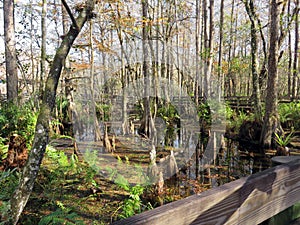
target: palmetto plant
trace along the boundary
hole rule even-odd
[[[294,133],[293,130],[292,128],[292,130],[286,137],[284,134],[282,135],[277,134],[279,133],[275,133],[275,140],[277,144],[281,147],[285,147],[291,142],[291,138],[292,138]]]

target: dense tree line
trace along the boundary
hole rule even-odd
[[[104,92],[101,88],[114,79],[121,83],[123,102],[122,120],[124,134],[128,129],[129,123],[126,114],[126,92],[124,88],[138,78],[142,78],[145,87],[154,87],[158,96],[160,95],[159,81],[163,79],[174,83],[180,88],[185,87],[197,106],[199,99],[206,99],[214,95],[217,87],[221,87],[221,96],[248,96],[253,102],[257,119],[263,123],[260,143],[270,147],[272,134],[280,127],[277,109],[278,97],[285,97],[295,99],[299,98],[299,0],[278,1],[230,0],[215,1],[211,0],[182,1],[184,0],[100,1],[75,2],[62,0],[40,1],[29,0],[15,3],[10,0],[3,0],[7,100],[19,105],[24,92],[34,96],[35,107],[39,112],[35,136],[27,165],[24,170],[20,184],[12,200],[12,219],[15,225],[30,194],[49,138],[49,120],[54,110],[57,93],[72,102],[72,90],[76,89],[76,82],[87,77],[86,88],[92,90],[92,98],[102,98]],[[156,131],[152,122],[156,112],[151,111],[148,88],[145,88],[143,103],[144,112],[139,133],[152,139]],[[98,141],[101,137],[100,130],[95,137]]]

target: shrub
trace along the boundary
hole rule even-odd
[[[10,199],[14,191],[18,184],[19,178],[20,173],[14,169],[12,170],[4,171],[0,171],[0,191],[1,189],[0,196],[0,201],[6,201]]]
[[[97,104],[96,102],[96,110],[97,118],[98,118],[102,121],[109,121],[110,117],[111,109],[111,105],[109,104]]]
[[[237,111],[229,110],[227,108],[228,115],[226,116],[227,120],[227,122],[228,128],[229,128],[235,131],[235,132],[239,132],[240,129],[243,124],[243,123],[248,122],[254,122],[255,120],[255,114],[241,111],[235,112]],[[230,117],[228,116],[229,114],[230,116]]]
[[[26,104],[22,106],[18,107],[18,106],[11,103],[3,103],[1,104],[0,113],[0,135],[3,139],[8,137],[12,134],[17,134],[23,136],[26,140],[27,143],[32,141],[33,136],[34,134],[35,126],[37,118],[37,113],[35,113],[29,104]]]
[[[149,204],[147,206],[143,205],[142,201],[140,197],[143,193],[145,188],[142,186],[138,184],[133,186],[130,185],[127,179],[122,176],[123,175],[118,174],[116,179],[115,181],[119,187],[120,187],[127,192],[128,192],[129,196],[128,198],[124,200],[123,204],[121,206],[122,211],[120,215],[118,216],[121,218],[126,218],[130,217],[147,209],[151,208]]]
[[[280,121],[283,127],[285,128],[289,128],[294,127],[295,129],[299,129],[300,127],[300,102],[293,102],[289,103],[285,103],[279,104],[278,111],[279,111]]]

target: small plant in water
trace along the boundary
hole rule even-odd
[[[292,128],[292,130],[286,137],[284,134],[282,135],[277,134],[279,133],[275,133],[275,140],[277,144],[281,147],[285,147],[291,142],[291,138],[292,138],[294,133],[293,130]]]

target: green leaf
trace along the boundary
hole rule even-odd
[[[115,183],[116,183],[125,190],[128,191],[130,190],[128,189],[130,189],[128,180],[123,176],[119,174],[118,173],[116,180],[115,178]]]

